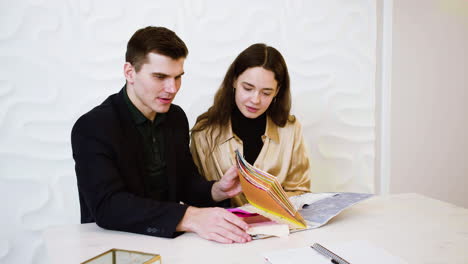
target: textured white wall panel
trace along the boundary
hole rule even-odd
[[[349,191],[372,192],[374,174],[374,94],[376,19],[376,6],[373,0],[257,1],[188,1],[47,1],[0,1],[0,146],[0,263],[46,263],[44,243],[41,238],[41,231],[53,225],[79,222],[79,205],[70,142],[70,130],[77,118],[123,86],[124,80],[122,72],[126,43],[135,30],[147,25],[162,25],[173,29],[188,45],[190,52],[186,65],[183,84],[175,102],[184,108],[192,125],[196,117],[208,108],[228,66],[239,52],[251,44],[261,42],[274,46],[283,54],[290,68],[293,98],[293,112],[303,124],[304,132],[311,158],[313,191]]]

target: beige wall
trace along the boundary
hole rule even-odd
[[[393,31],[391,103],[391,134],[390,193],[416,192],[468,208],[468,196],[465,191],[468,186],[468,59],[468,1],[464,0],[393,0]]]

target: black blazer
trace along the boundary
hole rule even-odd
[[[167,168],[166,169],[169,185],[169,201],[158,201],[150,199],[144,188],[144,165],[142,140],[133,122],[124,98],[123,89],[117,94],[111,95],[101,104],[79,118],[72,129],[71,140],[80,201],[82,223],[96,222],[99,226],[108,229],[165,237],[173,237],[179,234],[174,230],[184,215],[188,205],[200,206],[211,206],[215,204],[211,196],[211,189],[213,182],[209,182],[199,175],[189,150],[189,131],[187,118],[183,110],[179,106],[172,104],[162,125],[164,132]],[[181,205],[180,200],[187,205]]]

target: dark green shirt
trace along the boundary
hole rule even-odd
[[[132,118],[137,129],[142,138],[143,148],[145,173],[144,177],[145,183],[145,191],[150,197],[159,201],[166,201],[168,198],[168,184],[166,172],[166,164],[164,148],[164,136],[162,124],[167,116],[163,113],[157,113],[154,121],[147,119],[134,105],[130,100],[126,91],[126,87],[124,87],[124,93],[126,102]]]

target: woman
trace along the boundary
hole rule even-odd
[[[191,149],[194,160],[201,174],[209,180],[219,180],[229,168],[235,165],[235,150],[239,149],[247,161],[256,167],[277,177],[283,188],[289,196],[300,194],[310,191],[309,162],[303,138],[301,124],[290,114],[291,98],[287,66],[282,56],[275,48],[260,44],[254,44],[239,54],[229,68],[221,85],[215,96],[213,105],[204,113],[198,117],[191,135]],[[231,200],[233,206],[239,206],[248,202],[242,193]]]

